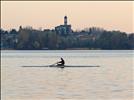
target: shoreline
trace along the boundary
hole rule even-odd
[[[47,49],[49,48],[45,49],[20,49],[6,48],[0,48],[0,50],[25,50],[23,51],[28,50],[41,50],[39,51],[44,50],[44,51],[51,50],[134,50],[134,48],[130,49],[108,49],[94,48],[73,48],[59,49]]]

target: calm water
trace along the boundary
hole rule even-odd
[[[133,80],[134,55],[134,51],[99,51],[101,50],[95,51],[82,50],[74,51],[76,50],[58,51],[10,51],[2,51],[1,58],[1,72],[2,78],[1,76],[2,84],[2,100],[67,100],[106,100],[134,100],[133,94],[134,90],[133,86],[134,78]],[[40,65],[38,66],[45,65],[49,65],[56,62],[58,59],[59,61],[61,56],[66,60],[66,65],[99,65],[102,67],[78,68],[66,68],[62,69],[58,68],[40,67],[29,67],[25,68],[20,66],[24,66],[33,65],[33,66]]]

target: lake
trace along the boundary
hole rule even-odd
[[[2,100],[133,100],[134,98],[133,94],[134,90],[133,84],[134,80],[133,78],[134,58],[134,50],[28,50],[1,50],[1,76]],[[36,66],[50,65],[60,60],[60,56],[64,58],[66,62],[66,65],[89,65],[91,66],[98,65],[101,67],[74,67],[76,68],[71,67],[62,69],[60,68],[44,67],[21,67],[24,66]]]

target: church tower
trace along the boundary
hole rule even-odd
[[[71,25],[68,25],[67,20],[67,16],[64,16],[64,25],[60,25],[55,27],[55,29],[56,33],[60,35],[64,35],[64,36],[72,33]]]
[[[64,25],[67,25],[67,16],[65,16],[64,19]]]

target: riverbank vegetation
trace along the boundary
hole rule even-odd
[[[18,31],[14,29],[8,31],[1,29],[0,28],[1,40],[1,49],[8,49],[27,50],[57,50],[74,49],[78,49],[76,50],[83,49],[90,49],[95,50],[93,49],[110,50],[125,50],[134,49],[134,33],[128,34],[124,32],[116,31],[109,31],[99,28],[94,27],[85,29],[80,31],[72,31],[72,33],[66,34],[60,34],[60,35],[55,32],[55,30],[51,30],[47,29],[43,30],[39,30],[28,27],[24,28],[20,27],[20,28]]]

